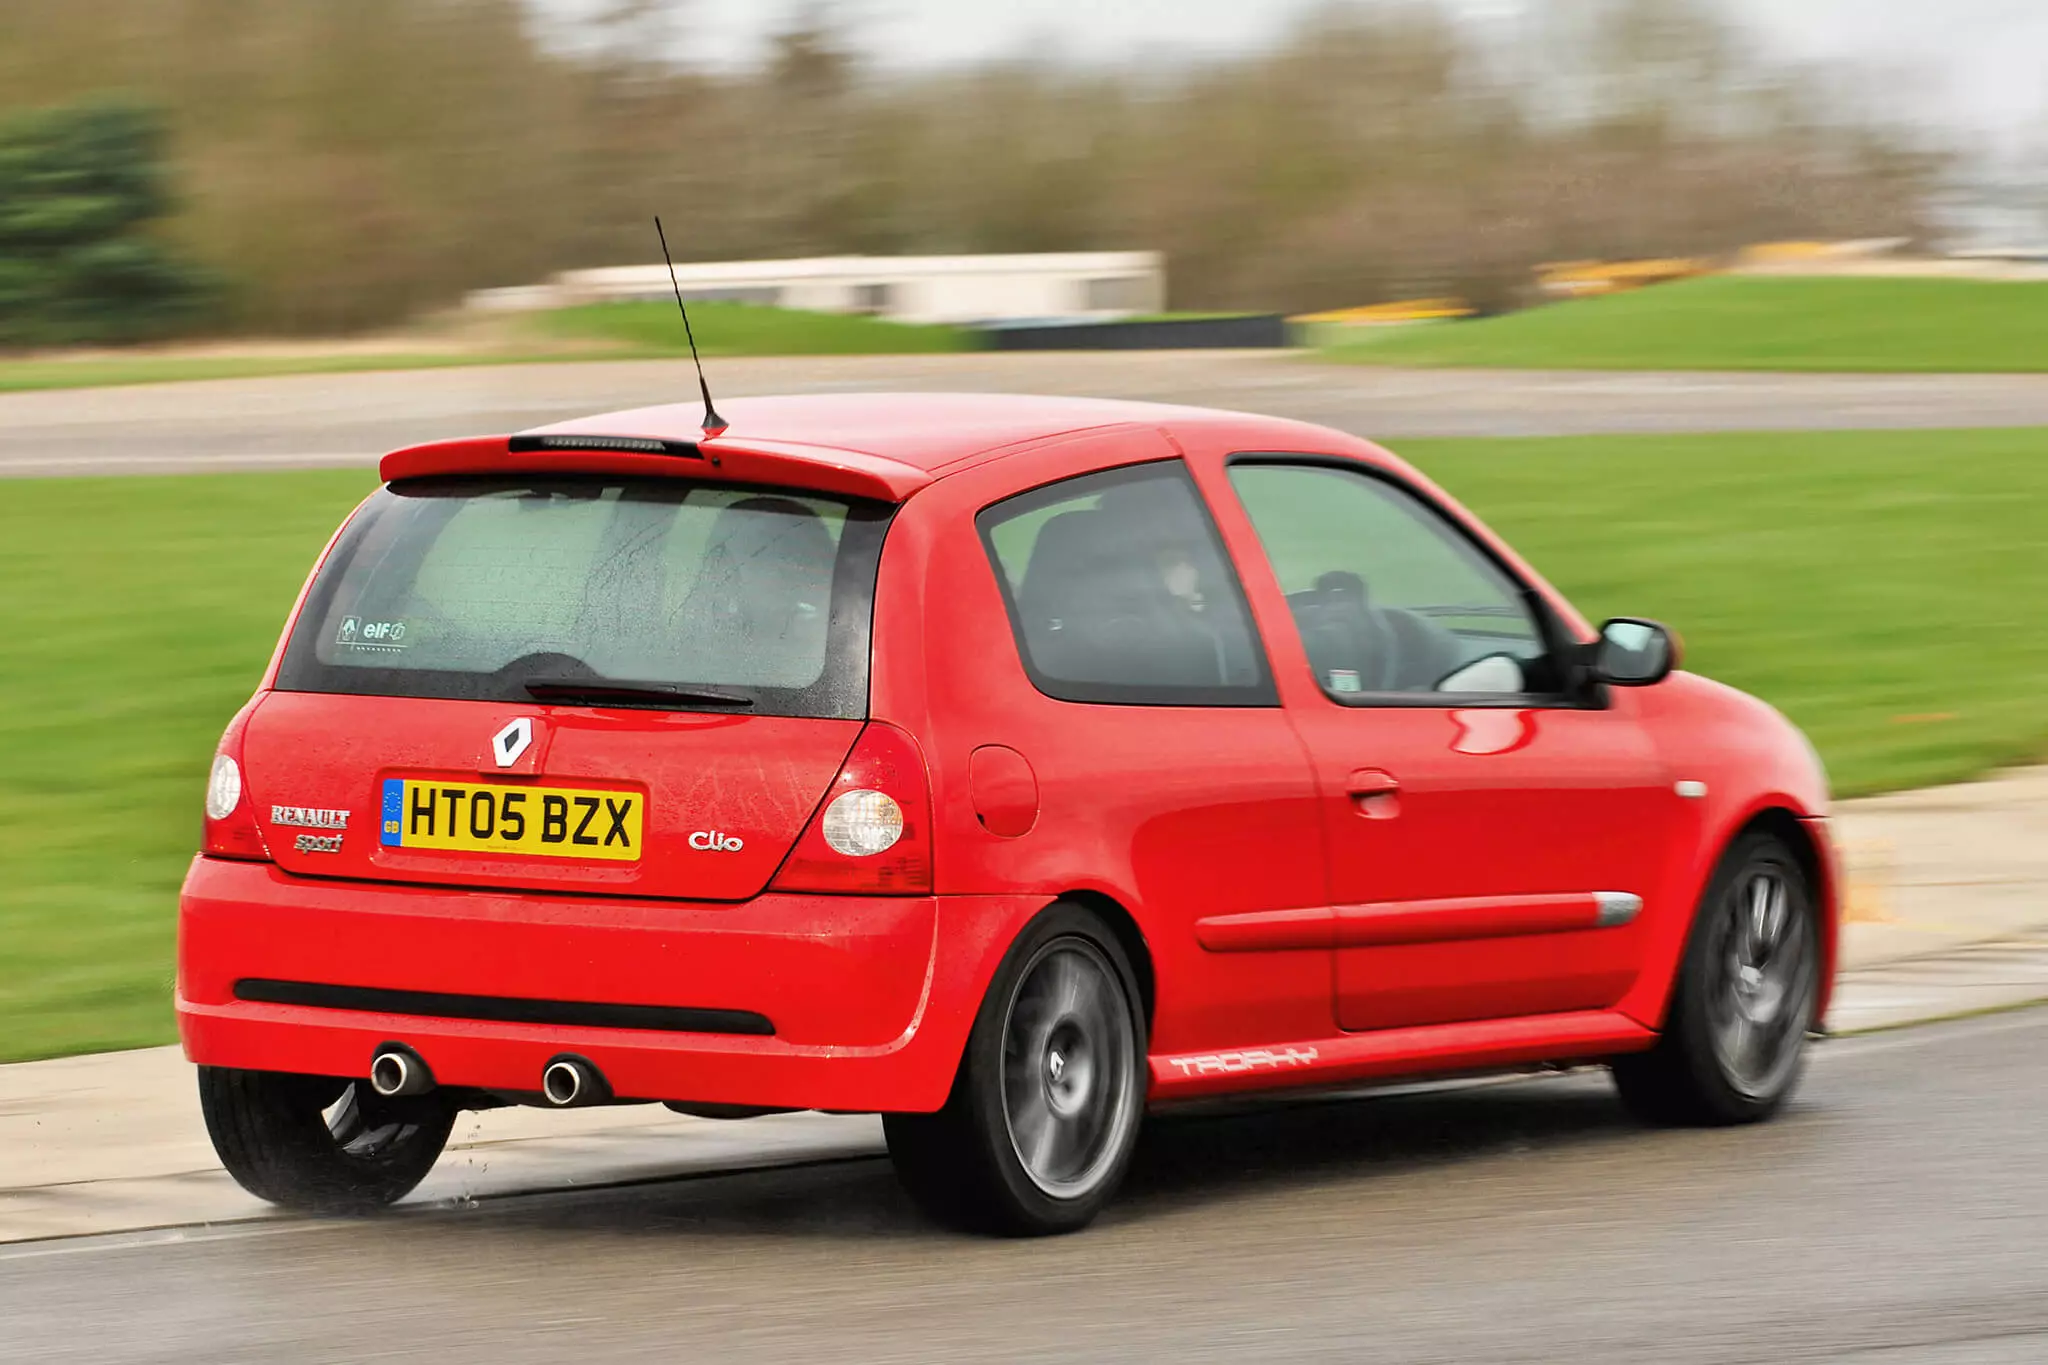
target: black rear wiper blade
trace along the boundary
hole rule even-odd
[[[714,687],[593,678],[542,678],[527,679],[522,686],[535,699],[601,704],[610,701],[633,703],[661,702],[749,707],[755,705],[754,698],[738,691]]]

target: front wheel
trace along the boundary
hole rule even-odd
[[[1090,911],[1061,902],[1034,920],[1005,958],[977,1016],[950,1099],[937,1115],[884,1115],[890,1157],[903,1184],[926,1211],[950,1223],[1015,1235],[1038,1235],[1076,1230],[1091,1221],[1109,1201],[1127,1168],[1141,1119],[1145,1088],[1144,1022],[1129,961],[1113,934]]]
[[[387,1205],[411,1191],[427,1174],[445,1147],[455,1118],[456,1108],[438,1093],[388,1098],[378,1096],[364,1080],[200,1067],[198,1078],[202,1112],[216,1151],[231,1176],[252,1195],[288,1208],[323,1213],[362,1213]]]
[[[1680,966],[1664,1034],[1651,1051],[1614,1059],[1612,1069],[1620,1098],[1640,1119],[1657,1124],[1725,1125],[1767,1119],[1783,1105],[1800,1078],[1819,992],[1819,927],[1810,879],[1793,853],[1777,835],[1753,831],[1733,844],[1709,885]]]

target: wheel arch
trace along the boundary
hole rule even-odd
[[[1822,959],[1815,1021],[1824,1021],[1831,998],[1838,959],[1842,892],[1834,851],[1826,833],[1825,821],[1803,817],[1785,805],[1770,805],[1753,813],[1722,845],[1712,866],[1716,868],[1736,841],[1753,832],[1766,832],[1781,840],[1789,848],[1805,873],[1814,903]]]
[[[1783,841],[1808,877],[1817,915],[1822,959],[1816,1019],[1824,1019],[1832,993],[1838,953],[1840,880],[1825,820],[1804,814],[1788,800],[1766,799],[1730,823],[1708,846],[1710,853],[1687,870],[1684,894],[1689,897],[1682,927],[1646,958],[1636,985],[1619,1005],[1622,1011],[1648,1028],[1663,1030],[1680,964],[1715,874],[1732,849],[1744,836],[1763,831]]]
[[[1063,892],[1047,905],[1064,902],[1080,906],[1099,916],[1116,937],[1130,964],[1137,981],[1148,1041],[1154,1024],[1157,986],[1155,965],[1151,951],[1135,918],[1119,901],[1099,890],[1077,889]]]
[[[1773,805],[1757,811],[1724,841],[1719,856],[1724,856],[1737,840],[1752,832],[1767,832],[1783,840],[1799,860],[1817,895],[1821,892],[1824,873],[1822,855],[1804,821],[1787,807]]]

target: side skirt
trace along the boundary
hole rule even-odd
[[[1151,1055],[1149,1100],[1154,1103],[1263,1090],[1322,1086],[1345,1082],[1490,1069],[1554,1061],[1574,1061],[1648,1049],[1658,1034],[1616,1011],[1601,1010],[1389,1029],[1213,1052]]]

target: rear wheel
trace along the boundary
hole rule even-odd
[[[1016,1235],[1038,1235],[1076,1230],[1091,1221],[1111,1198],[1129,1163],[1141,1119],[1145,1086],[1144,1022],[1131,965],[1113,934],[1089,911],[1061,902],[1034,920],[1007,955],[980,1009],[948,1105],[935,1115],[884,1115],[890,1157],[903,1184],[926,1211],[949,1223]]]
[[[1726,854],[1708,889],[1681,963],[1664,1034],[1652,1051],[1614,1059],[1613,1072],[1621,1099],[1640,1119],[1659,1124],[1730,1125],[1767,1118],[1779,1109],[1799,1081],[1818,996],[1820,959],[1818,925],[1810,880],[1793,852],[1775,835],[1757,831],[1742,837]]]
[[[330,1213],[360,1213],[387,1205],[411,1191],[427,1174],[446,1145],[456,1108],[438,1093],[390,1098],[379,1096],[363,1080],[202,1067],[198,1075],[202,1111],[216,1151],[229,1173],[251,1194],[287,1208]]]

